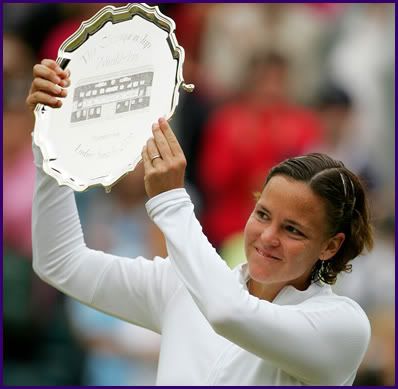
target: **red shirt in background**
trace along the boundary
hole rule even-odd
[[[269,169],[286,158],[302,154],[321,139],[321,126],[314,113],[305,108],[287,104],[281,104],[255,111],[249,105],[234,103],[221,108],[212,116],[204,133],[204,140],[200,155],[199,170],[198,174],[204,198],[202,217],[202,223],[206,236],[218,248],[227,237],[243,230],[255,203],[253,193],[261,191]]]

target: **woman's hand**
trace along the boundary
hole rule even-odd
[[[33,111],[37,103],[49,106],[53,108],[61,108],[62,102],[58,99],[61,98],[66,97],[67,93],[66,89],[62,89],[70,86],[70,70],[63,71],[60,67],[54,60],[47,59],[43,59],[40,64],[36,64],[33,68],[33,80],[26,102],[30,109]]]
[[[186,159],[178,141],[165,118],[160,118],[152,127],[153,137],[148,140],[142,151],[142,157],[144,165],[145,173],[144,179],[146,192],[149,198],[153,197],[163,192],[174,189],[184,187],[184,179],[186,164]]]

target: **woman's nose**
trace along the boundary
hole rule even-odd
[[[268,226],[262,231],[261,236],[261,240],[264,245],[270,247],[275,247],[279,246],[280,242],[277,230],[274,226]]]

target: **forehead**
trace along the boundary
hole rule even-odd
[[[258,203],[266,208],[272,213],[277,214],[285,218],[290,219],[313,228],[318,228],[326,223],[326,213],[324,201],[317,195],[313,191],[307,183],[280,175],[271,178],[263,190],[259,199]]]

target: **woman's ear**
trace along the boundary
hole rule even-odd
[[[338,251],[342,245],[345,239],[345,234],[341,232],[339,233],[338,233],[327,241],[326,244],[325,248],[321,251],[320,258],[322,260],[328,260],[332,258]]]

